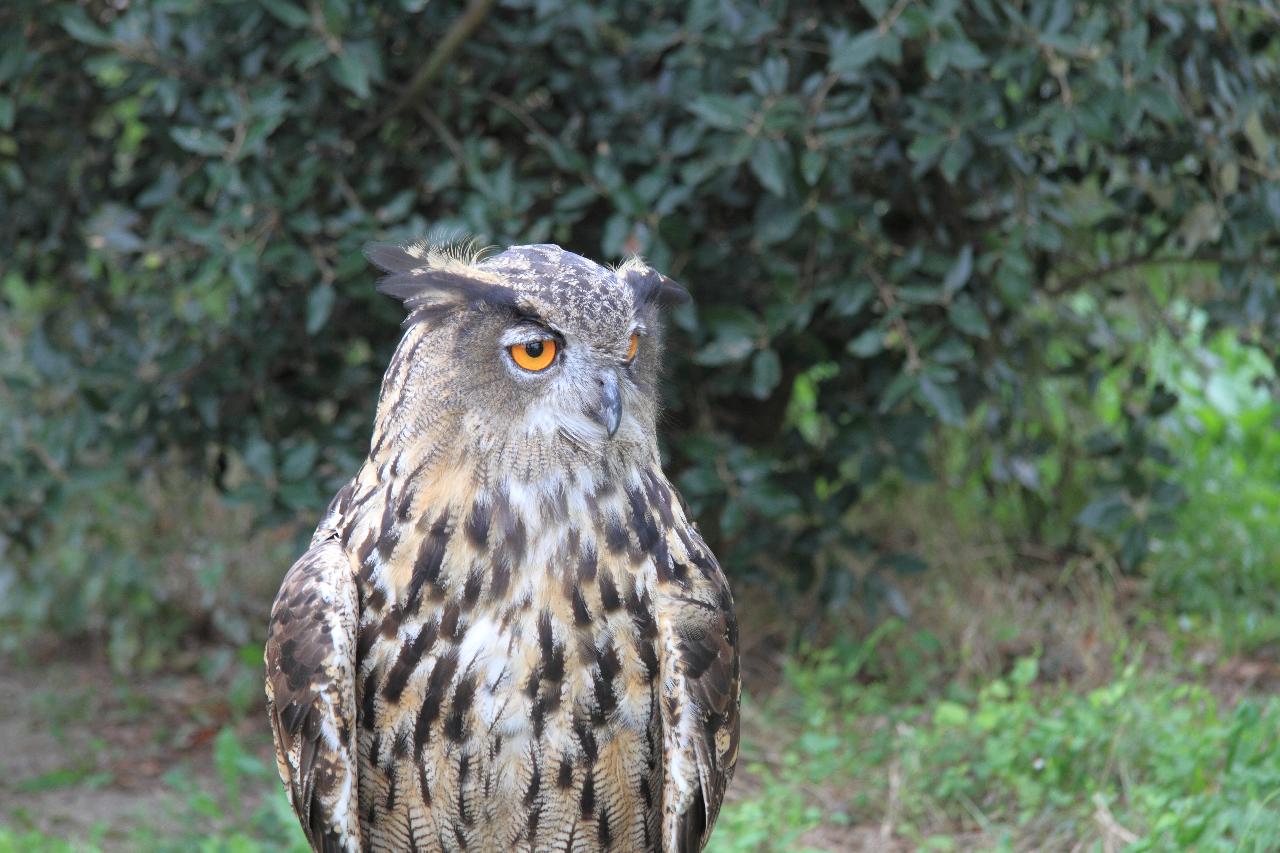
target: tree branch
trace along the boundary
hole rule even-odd
[[[458,49],[486,18],[496,0],[470,0],[466,8],[446,33],[393,103],[375,117],[373,121],[358,133],[356,139],[362,138],[380,127],[390,118],[417,100],[441,72]]]
[[[1052,297],[1068,293],[1087,283],[1125,270],[1146,267],[1194,264],[1201,263],[1221,263],[1236,260],[1248,260],[1230,258],[1220,255],[1211,255],[1180,257],[1155,257],[1153,252],[1148,252],[1126,258],[1063,278],[1056,286],[1047,288],[1043,291]]]

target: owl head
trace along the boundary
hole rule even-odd
[[[535,471],[550,464],[574,464],[650,451],[655,447],[656,381],[661,352],[661,306],[689,299],[683,288],[636,259],[611,269],[554,245],[515,246],[486,257],[418,245],[375,244],[365,249],[369,259],[386,273],[378,290],[402,300],[408,311],[406,330],[384,378],[374,443],[415,444],[421,452],[438,454],[460,446],[478,452],[508,470],[514,465]]]

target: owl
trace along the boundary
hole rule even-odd
[[[680,286],[636,259],[612,269],[552,245],[516,246],[484,259],[422,246],[374,245],[366,253],[386,274],[379,288],[406,305],[405,330],[383,378],[369,453],[357,475],[334,496],[305,553],[286,574],[272,610],[265,654],[267,695],[279,773],[311,846],[324,851],[697,851],[706,845],[739,752],[737,623],[726,579],[662,468],[656,438],[662,308],[688,297]]]

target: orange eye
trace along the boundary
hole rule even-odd
[[[508,349],[512,358],[519,367],[534,372],[540,372],[548,368],[554,360],[558,349],[556,341],[549,339],[545,339],[512,346]]]
[[[634,360],[637,354],[640,342],[640,337],[638,333],[633,333],[630,338],[629,347],[625,362],[629,363]]]

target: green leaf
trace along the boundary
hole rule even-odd
[[[923,573],[928,567],[928,563],[918,555],[903,551],[887,553],[877,561],[878,565],[885,567],[900,575],[909,575]]]
[[[954,264],[948,271],[944,279],[943,286],[944,293],[949,298],[962,288],[969,280],[973,267],[973,252],[971,244],[966,244],[962,249]]]
[[[947,700],[942,700],[935,705],[933,713],[933,724],[940,728],[959,728],[967,725],[970,718],[968,709],[958,703]]]
[[[949,183],[955,183],[960,171],[969,163],[974,153],[974,147],[968,134],[962,134],[948,145],[942,157],[939,167],[944,176]]]
[[[290,481],[299,481],[312,472],[319,454],[319,446],[313,441],[306,441],[285,454],[281,467],[281,478]]]
[[[788,203],[775,196],[765,196],[758,207],[753,232],[762,245],[770,245],[783,242],[791,238],[799,227],[806,211],[802,206]]]
[[[752,153],[750,164],[753,172],[768,191],[778,196],[785,196],[789,182],[789,156],[785,141],[765,138],[757,139]]]
[[[751,395],[758,399],[767,399],[781,380],[781,367],[779,357],[773,349],[765,349],[757,352],[753,359],[750,385]]]
[[[925,66],[927,74],[936,81],[946,69],[947,57],[945,42],[932,42],[926,46],[925,55]]]
[[[170,130],[170,136],[178,146],[190,152],[206,156],[224,156],[228,149],[228,143],[222,136],[200,127],[175,127]]]
[[[751,120],[753,113],[751,105],[744,98],[724,95],[706,94],[697,97],[688,105],[688,109],[711,127],[726,130],[737,130],[745,128]]]
[[[963,70],[974,70],[985,67],[987,63],[986,58],[972,42],[965,40],[955,40],[947,43],[948,64],[952,67]]]
[[[927,134],[916,136],[909,145],[907,151],[907,156],[923,170],[933,165],[939,157],[949,141],[949,136],[938,134]]]
[[[744,336],[725,336],[717,338],[698,351],[693,358],[696,363],[708,366],[716,366],[740,362],[744,360],[755,348],[751,339]]]
[[[829,72],[838,75],[850,74],[859,70],[876,58],[879,52],[879,45],[882,35],[876,27],[846,39],[832,50],[829,63]]]
[[[796,745],[801,752],[814,756],[826,755],[834,752],[843,746],[843,742],[839,736],[810,729],[806,729],[802,735],[796,739]]]
[[[289,0],[260,0],[263,7],[275,18],[288,26],[295,28],[304,28],[311,25],[311,17],[305,10]]]
[[[758,319],[749,311],[741,307],[722,306],[704,317],[704,323],[714,338],[693,357],[696,363],[712,366],[738,362],[746,359],[757,347],[756,342],[760,332]]]
[[[1249,113],[1242,127],[1242,132],[1249,144],[1256,158],[1265,162],[1270,158],[1271,145],[1269,137],[1263,124],[1260,112],[1255,109]]]
[[[346,49],[339,53],[329,66],[333,79],[361,99],[368,98],[371,93],[370,84],[371,75],[366,57],[354,50]]]
[[[938,79],[950,68],[961,70],[975,70],[986,66],[987,60],[974,44],[964,39],[953,39],[953,40],[933,42],[926,47],[925,56],[926,72],[934,79]]]
[[[246,442],[243,449],[243,460],[248,469],[261,478],[268,479],[274,476],[275,471],[274,448],[259,435],[253,435]]]
[[[256,282],[256,259],[252,251],[244,248],[231,257],[227,269],[229,275],[241,295],[248,295],[253,292]]]
[[[996,272],[996,283],[1005,300],[1011,307],[1020,308],[1029,297],[1031,290],[1032,263],[1019,244],[1011,241],[1004,252]]]
[[[1112,492],[1096,499],[1086,505],[1076,518],[1076,523],[1085,528],[1101,532],[1114,532],[1133,515],[1124,493]]]
[[[1145,525],[1137,524],[1127,529],[1121,543],[1120,556],[1121,563],[1125,569],[1132,570],[1138,567],[1147,555],[1149,548],[1149,539]]]
[[[1009,677],[1012,684],[1020,688],[1029,688],[1036,680],[1039,673],[1039,666],[1036,657],[1022,657],[1017,660]]]
[[[615,213],[606,220],[604,225],[601,244],[605,256],[619,257],[626,254],[624,247],[633,229],[632,223],[629,218],[621,213]]]
[[[884,350],[885,336],[883,330],[878,327],[870,327],[847,343],[846,349],[852,354],[860,358],[869,358]]]
[[[1177,405],[1179,398],[1178,394],[1169,390],[1163,383],[1159,383],[1153,390],[1151,397],[1147,405],[1147,416],[1153,418],[1159,418],[1173,409]]]
[[[942,304],[945,300],[942,288],[935,284],[919,284],[917,285],[903,285],[896,288],[895,293],[902,302],[911,304],[920,305]]]
[[[872,299],[875,295],[875,289],[870,281],[862,279],[849,283],[842,283],[835,291],[831,299],[832,310],[837,317],[849,317],[858,314]]]
[[[329,319],[335,299],[335,291],[331,284],[324,283],[314,288],[308,295],[307,301],[305,330],[307,334],[314,335],[322,329]]]
[[[918,386],[917,376],[904,370],[894,378],[881,396],[877,409],[882,414],[887,413],[910,392]]]
[[[926,372],[920,375],[918,387],[922,401],[947,425],[958,426],[964,422],[964,408],[954,383],[940,381]]]
[[[331,55],[331,51],[327,43],[318,37],[308,37],[295,42],[281,54],[280,61],[285,67],[292,67],[300,71],[305,71],[314,67]]]
[[[948,307],[948,312],[951,323],[958,329],[969,336],[983,339],[987,339],[990,334],[990,325],[976,304],[971,299],[961,298],[953,301]]]
[[[800,159],[800,168],[802,177],[806,184],[810,186],[816,185],[826,165],[827,160],[825,152],[820,150],[806,149]]]
[[[110,34],[92,21],[83,8],[77,5],[68,5],[63,8],[61,14],[61,23],[63,27],[71,37],[83,43],[99,47],[106,47],[114,44],[114,40]]]

